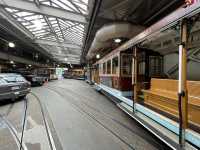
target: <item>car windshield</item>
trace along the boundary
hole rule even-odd
[[[20,76],[17,76],[16,79],[17,82],[25,82],[26,81],[24,77]]]
[[[6,80],[8,82],[25,82],[26,80],[21,76],[7,76],[3,79]]]
[[[0,84],[6,84],[7,82],[2,78],[0,78]]]

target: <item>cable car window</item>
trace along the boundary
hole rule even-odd
[[[131,76],[132,72],[132,55],[128,54],[122,54],[121,61],[121,71],[122,75],[129,76]]]
[[[118,72],[118,56],[112,59],[112,74],[117,74]]]
[[[106,74],[106,63],[103,63],[103,74]]]
[[[108,60],[107,63],[107,74],[111,74],[111,60]]]
[[[141,75],[145,75],[145,62],[143,61],[139,63],[138,74]]]
[[[99,73],[101,74],[101,64],[98,64]]]
[[[160,76],[162,73],[162,65],[163,61],[162,63],[162,57],[156,56],[150,56],[149,59],[149,68],[151,68],[149,74],[149,76]]]

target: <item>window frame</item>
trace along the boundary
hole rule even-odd
[[[119,62],[119,56],[118,55],[113,57],[112,56],[112,75],[118,75],[119,73],[119,67],[120,69],[119,65],[120,67]],[[116,59],[117,57],[117,61],[115,62],[117,62],[117,66],[115,66],[113,64],[114,61],[113,60]],[[116,69],[115,73],[113,73],[114,67],[116,68],[115,71]]]
[[[122,53],[120,56],[120,75],[123,77],[132,77],[132,64],[133,66],[132,62],[133,54],[126,53]],[[123,56],[130,56],[131,57],[130,61],[131,59],[130,73],[131,74],[124,74],[123,71]]]
[[[106,73],[107,75],[111,75],[112,73],[112,68],[111,70],[112,63],[111,59],[110,59],[106,61]],[[108,68],[108,63],[110,63],[109,69]],[[107,71],[109,70],[109,72]]]

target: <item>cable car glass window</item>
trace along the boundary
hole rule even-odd
[[[122,75],[127,76],[131,76],[132,72],[132,55],[128,54],[122,54],[121,61],[121,71]]]
[[[106,74],[106,63],[103,63],[103,74]]]
[[[144,61],[139,63],[138,74],[141,75],[145,75],[145,62]]]
[[[158,76],[162,75],[163,69],[162,68],[163,64],[162,66],[163,60],[162,62],[162,57],[156,56],[150,56],[149,59],[149,68],[151,68],[149,72],[149,76],[152,76],[150,77],[154,76]]]
[[[119,56],[115,57],[112,59],[112,74],[117,74],[118,72],[118,57]]]
[[[99,64],[99,74],[102,74],[102,64]]]
[[[111,60],[108,60],[107,63],[107,74],[111,74]]]

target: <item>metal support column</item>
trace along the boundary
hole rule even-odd
[[[188,37],[187,32],[187,21],[185,18],[181,23],[180,35],[181,37],[181,43],[179,46],[179,74],[178,93],[179,101],[178,105],[179,109],[179,144],[182,146],[184,146],[185,140],[185,130],[188,126],[188,99],[187,80],[187,41]]]
[[[133,96],[133,107],[134,113],[136,111],[135,106],[135,105],[137,102],[138,95],[137,90],[137,86],[138,88],[137,83],[138,85],[137,78],[137,73],[138,75],[137,70],[137,52],[138,48],[136,46],[133,50],[133,54],[134,54],[132,62],[132,82],[134,90],[133,88],[134,91]]]

